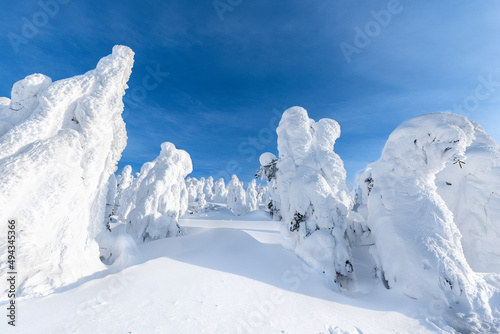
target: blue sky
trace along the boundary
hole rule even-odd
[[[452,0],[435,3],[404,0],[377,1],[329,0],[308,1],[216,0],[218,11],[213,1],[166,1],[27,0],[2,4],[4,15],[1,23],[0,96],[9,96],[13,82],[35,72],[43,73],[55,80],[80,74],[94,68],[99,59],[109,54],[113,45],[124,44],[136,51],[135,64],[129,85],[124,114],[129,140],[118,168],[130,163],[136,172],[143,163],[157,157],[162,142],[169,141],[190,153],[195,169],[192,176],[228,177],[235,172],[247,183],[259,167],[258,156],[265,151],[276,152],[276,127],[280,114],[288,107],[299,105],[307,109],[311,118],[334,118],[340,123],[343,132],[334,149],[344,161],[351,183],[357,171],[379,157],[385,141],[394,128],[409,118],[428,112],[453,110],[481,123],[496,140],[500,138],[500,2],[463,2]],[[142,80],[151,72],[160,72],[157,87],[145,91]]]

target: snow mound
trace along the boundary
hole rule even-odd
[[[475,136],[475,126],[464,117],[449,113],[437,113],[417,117],[398,127],[390,136],[384,148],[381,158],[370,166],[371,170],[362,175],[365,189],[372,189],[367,197],[368,223],[374,237],[382,280],[388,288],[395,289],[414,299],[421,299],[440,304],[442,309],[447,311],[447,321],[458,330],[480,332],[492,330],[500,324],[493,314],[488,300],[494,293],[493,288],[471,269],[462,251],[461,234],[454,221],[453,215],[439,194],[435,183],[436,177],[446,166],[460,170],[460,165],[467,162],[466,149],[473,143]]]
[[[130,203],[122,203],[126,207],[133,207],[126,217],[119,218],[127,223],[127,232],[139,243],[150,240],[179,235],[180,231],[178,223],[179,219],[186,211],[188,207],[188,192],[186,187],[185,178],[193,169],[191,158],[187,152],[178,149],[171,143],[166,142],[161,145],[161,153],[154,161],[145,163],[142,167],[141,171],[134,184],[132,196],[128,196]]]
[[[52,83],[51,79],[41,74],[31,75],[14,84],[10,104],[4,98],[0,107],[0,200],[1,206],[0,221],[6,222],[9,217],[17,220],[16,238],[20,243],[15,251],[19,283],[18,296],[29,297],[48,294],[56,288],[67,285],[105,268],[99,259],[99,251],[95,238],[103,227],[102,223],[105,212],[108,178],[115,170],[127,140],[125,125],[122,119],[123,104],[122,100],[132,68],[134,52],[126,46],[115,46],[111,55],[100,60],[96,69],[82,75]],[[7,243],[0,243],[0,276],[4,277],[7,270]],[[8,225],[4,222],[0,226],[0,234],[6,238]]]

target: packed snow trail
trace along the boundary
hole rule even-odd
[[[258,210],[237,218],[224,207],[219,207],[217,211],[208,211],[195,216],[187,216],[180,221],[186,236],[158,240],[140,245],[141,259],[139,264],[41,298],[20,300],[18,329],[25,333],[250,333],[325,333],[433,333],[432,326],[419,319],[432,315],[417,302],[388,291],[380,284],[375,283],[369,295],[350,297],[334,291],[335,287],[314,270],[306,266],[300,258],[282,247],[278,223],[271,220],[267,213]],[[0,333],[15,333],[2,322]]]

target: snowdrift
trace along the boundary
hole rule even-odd
[[[380,276],[388,288],[399,290],[410,298],[428,300],[444,311],[447,323],[459,331],[488,332],[495,330],[500,325],[498,310],[490,308],[490,298],[498,292],[471,269],[462,249],[460,225],[469,235],[464,238],[466,245],[470,239],[478,241],[484,236],[495,235],[497,217],[486,217],[498,210],[498,206],[490,206],[491,192],[485,192],[487,182],[498,183],[499,174],[494,172],[498,165],[498,155],[493,143],[480,127],[461,116],[449,113],[437,113],[417,117],[398,127],[390,136],[384,148],[381,158],[370,166],[360,177],[362,194],[358,196],[361,209],[365,206],[368,223],[374,237]],[[455,186],[455,191],[439,189],[436,185],[436,175]],[[498,243],[495,248],[490,242],[496,237],[486,238],[483,250],[499,254]],[[448,206],[453,204],[458,214],[455,219]],[[481,162],[469,162],[470,158],[479,159],[481,155],[485,159]],[[467,216],[482,210],[481,214],[472,219]],[[446,194],[447,203],[439,194]],[[472,262],[476,261],[474,254],[470,254]],[[496,257],[490,257],[491,261],[495,261]]]
[[[6,241],[7,218],[16,218],[18,243],[16,258],[19,283],[18,296],[33,296],[45,294],[105,268],[99,259],[99,250],[94,238],[103,227],[108,179],[115,170],[127,140],[125,125],[121,116],[123,109],[122,100],[132,68],[134,52],[124,46],[115,46],[111,55],[100,60],[95,69],[82,75],[52,83],[51,79],[41,74],[31,75],[13,85],[11,100],[4,98],[0,99],[0,222],[0,233]],[[7,270],[7,243],[0,242],[0,276],[4,277]],[[1,293],[3,299],[7,293]]]

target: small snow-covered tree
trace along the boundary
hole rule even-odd
[[[134,178],[132,174],[132,168],[129,164],[123,168],[122,172],[117,178],[117,182],[118,192],[121,193],[130,186],[133,182]]]
[[[205,182],[203,190],[203,192],[205,195],[206,200],[210,201],[210,202],[214,200],[214,181],[213,177],[210,176]]]
[[[115,213],[117,206],[117,193],[118,191],[117,180],[114,174],[110,174],[108,181],[108,189],[106,198],[106,202],[105,215],[104,219],[107,230],[110,231],[110,224]]]
[[[267,205],[269,198],[269,187],[260,185],[258,189],[258,203],[261,204]]]
[[[281,220],[280,207],[280,200],[279,193],[277,189],[278,185],[276,180],[277,168],[277,164],[278,160],[274,154],[267,152],[261,155],[259,159],[261,166],[256,175],[256,177],[262,180],[267,180],[268,184],[268,189],[264,204],[265,204],[267,208],[275,220]]]
[[[199,196],[204,193],[204,191],[206,180],[204,177],[201,177],[199,181],[198,179],[197,186],[197,199],[199,199]]]
[[[130,197],[134,192],[130,190],[133,188],[134,178],[132,174],[132,168],[129,164],[123,169],[121,174],[117,178],[117,190],[115,202],[115,209],[114,213],[118,218],[122,218],[126,216],[131,209],[132,204]]]
[[[193,203],[196,202],[198,193],[198,180],[195,178],[189,177],[187,178],[186,179],[186,185],[188,193],[188,201],[189,203]]]
[[[248,210],[249,211],[253,211],[258,210],[258,196],[256,180],[252,180],[248,185],[246,192],[246,202]]]
[[[201,210],[205,208],[206,208],[207,204],[206,198],[205,194],[201,194],[198,200],[197,210]]]
[[[242,186],[241,183],[236,175],[233,175],[231,180],[227,187],[227,206],[230,211],[234,214],[238,216],[243,214],[247,212],[246,201],[246,196],[245,191]]]
[[[178,235],[180,231],[178,224],[179,217],[188,209],[188,193],[186,188],[185,177],[192,172],[192,163],[189,154],[185,151],[176,149],[174,145],[168,142],[161,145],[161,153],[153,162],[147,163],[141,168],[141,172],[136,182],[136,189],[133,201],[135,206],[126,217],[127,227],[127,232],[138,242]]]
[[[219,180],[215,182],[215,190],[214,201],[218,203],[226,203],[227,199],[227,192],[224,180],[225,179],[221,178]]]

